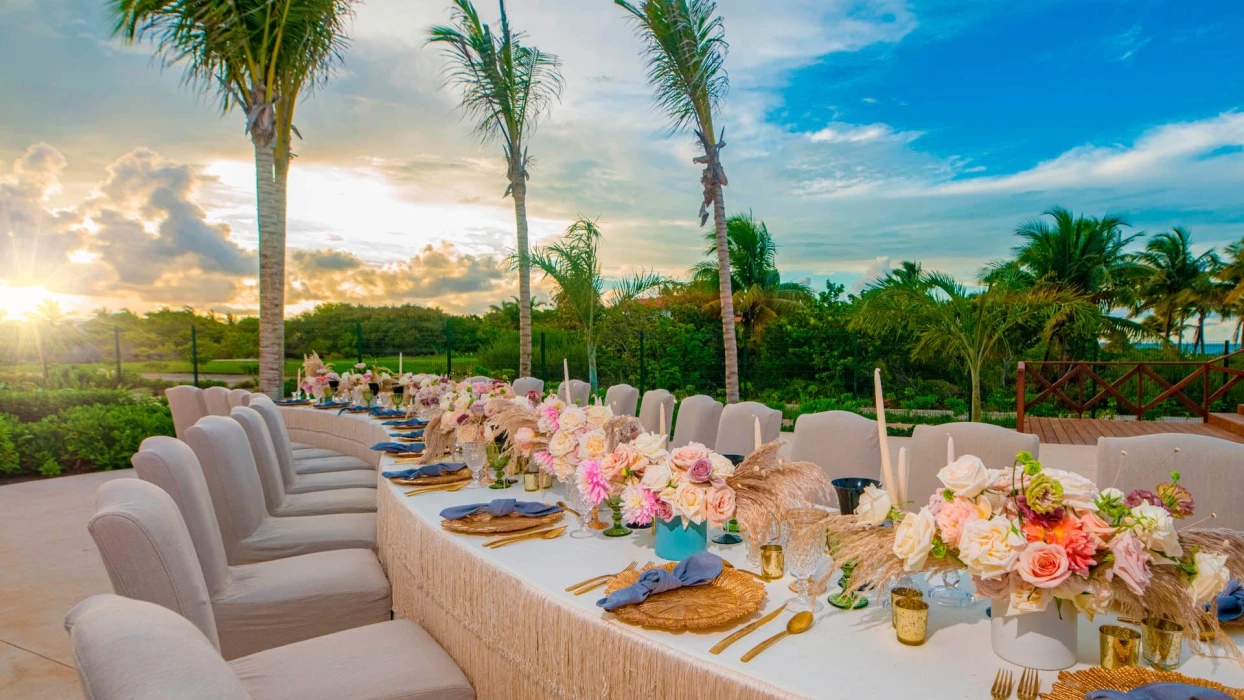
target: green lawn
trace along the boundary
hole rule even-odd
[[[193,369],[190,361],[145,361],[141,362],[122,362],[123,371],[138,373],[191,373]],[[212,360],[199,366],[200,374],[217,374],[240,375],[255,374],[258,364],[252,360]],[[444,373],[446,369],[446,359],[443,355],[418,357],[404,357],[402,367],[405,372],[428,373]],[[453,360],[454,374],[470,372],[476,364],[476,358],[472,355],[454,355]],[[7,372],[38,374],[43,370],[37,363],[12,366],[0,365],[0,373]],[[396,371],[398,367],[398,356],[377,358],[364,358],[369,366],[380,365]],[[335,371],[341,372],[352,368],[355,363],[353,359],[328,361]],[[114,370],[115,364],[106,362],[75,365],[85,369],[91,368],[109,371]],[[293,377],[303,362],[296,360],[287,360],[285,371],[287,376]]]

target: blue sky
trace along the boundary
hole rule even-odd
[[[728,41],[731,90],[719,120],[727,130],[728,209],[753,211],[777,238],[783,277],[858,286],[906,258],[971,280],[984,263],[1009,252],[1014,226],[1056,203],[1093,215],[1121,213],[1141,232],[1191,226],[1199,250],[1244,238],[1244,85],[1244,53],[1233,29],[1244,25],[1240,3],[1127,0],[1042,1],[720,0]],[[254,309],[255,226],[251,156],[238,114],[220,115],[212,101],[183,87],[177,68],[163,70],[147,48],[109,40],[109,26],[98,0],[7,0],[0,13],[0,218],[18,253],[0,261],[0,308],[19,316],[34,300],[51,294],[73,309],[191,304],[228,312]],[[513,214],[496,145],[480,145],[455,110],[456,94],[441,87],[442,59],[421,40],[427,27],[448,17],[443,0],[371,0],[359,6],[344,67],[327,87],[302,102],[297,121],[304,136],[291,177],[289,224],[291,311],[328,299],[436,304],[452,310],[480,310],[516,291],[498,262],[513,244]],[[566,90],[535,138],[528,210],[537,242],[555,237],[577,216],[598,217],[606,235],[604,266],[611,277],[644,268],[679,276],[700,257],[698,172],[690,136],[669,134],[644,82],[638,42],[618,9],[605,0],[509,0],[511,20],[538,46],[565,59]],[[477,3],[486,19],[496,19],[494,2]]]

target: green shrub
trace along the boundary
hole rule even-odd
[[[8,475],[15,474],[21,469],[19,454],[14,440],[18,422],[14,416],[0,414],[0,475]]]
[[[85,405],[107,405],[130,404],[136,400],[128,391],[112,389],[63,389],[47,391],[0,391],[0,413],[10,414],[16,417],[18,421],[27,423],[35,422],[69,408]]]
[[[174,427],[168,407],[164,403],[149,402],[138,404],[113,406],[101,405],[75,407],[62,412],[59,418],[63,425],[64,444],[68,457],[91,464],[96,470],[108,470],[128,467],[132,456],[145,438],[155,435],[174,435]]]

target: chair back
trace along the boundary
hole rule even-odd
[[[571,403],[581,406],[587,406],[590,394],[590,385],[586,382],[572,378],[569,382],[563,382],[558,391],[558,396],[567,403]]]
[[[179,510],[192,542],[199,562],[199,567],[210,595],[217,595],[229,585],[230,577],[227,556],[218,520],[203,470],[193,450],[184,441],[165,436],[154,436],[145,439],[131,459],[139,479],[157,486],[171,497]]]
[[[292,486],[296,480],[297,474],[294,458],[293,450],[281,409],[266,396],[257,395],[248,408],[255,411],[263,418],[268,430],[268,435],[273,447],[273,451],[282,475],[282,479],[287,488]]]
[[[202,700],[252,700],[240,680],[207,637],[188,620],[158,605],[102,593],[86,599],[70,610],[65,619],[65,626],[70,635],[73,656],[85,696],[91,700],[165,700],[169,698],[196,698]]]
[[[543,394],[545,384],[544,380],[532,377],[522,377],[514,381],[512,386],[516,394],[520,396],[524,396],[533,391]]]
[[[715,444],[720,419],[723,409],[723,405],[707,395],[694,395],[683,398],[679,406],[677,420],[673,433],[672,448],[680,447],[695,442],[710,447]]]
[[[208,415],[223,416],[228,416],[231,409],[231,391],[224,387],[218,386],[214,386],[203,389],[203,394]]]
[[[164,606],[194,623],[218,650],[219,642],[209,594],[191,539],[178,508],[170,496],[157,486],[137,479],[117,479],[102,484],[97,492],[95,514],[88,523],[88,531],[98,547],[115,594]]]
[[[944,488],[936,476],[937,472],[948,464],[948,439],[953,438],[954,458],[970,455],[980,458],[987,468],[998,469],[1011,466],[1018,452],[1027,451],[1038,458],[1040,445],[1038,436],[1024,433],[990,424],[971,422],[959,422],[939,425],[917,425],[914,430],[909,452],[910,464],[907,492],[909,500],[913,500],[918,507],[932,494]]]
[[[207,483],[226,551],[231,561],[238,560],[234,555],[241,541],[253,534],[268,516],[257,466],[245,430],[235,421],[230,418],[218,416],[207,416],[188,429],[186,441],[197,456]]]
[[[245,389],[234,389],[230,391],[230,404],[231,408],[241,406],[248,406],[251,398],[252,392]]]
[[[287,494],[287,488],[294,484],[286,484],[266,423],[261,415],[252,408],[239,406],[232,409],[231,416],[243,429],[246,433],[251,451],[257,466],[263,490],[265,503],[268,513],[275,516]]]
[[[767,443],[780,438],[782,413],[757,402],[748,401],[726,406],[720,416],[714,450],[721,454],[731,454],[750,455],[755,449],[755,420],[760,420],[762,442]]]
[[[881,454],[876,422],[853,412],[835,410],[798,416],[795,424],[791,455],[792,461],[807,461],[817,464],[830,480],[849,477],[862,477],[881,480]],[[828,504],[837,507],[837,494],[831,492]]]
[[[1158,484],[1170,482],[1170,471],[1180,471],[1179,484],[1188,489],[1194,498],[1195,512],[1193,517],[1174,521],[1178,529],[1201,520],[1199,527],[1224,528],[1244,531],[1244,514],[1238,506],[1244,496],[1240,478],[1244,473],[1244,445],[1209,436],[1189,434],[1165,433],[1122,438],[1104,437],[1098,438],[1096,482],[1101,489],[1112,485],[1127,494],[1136,489],[1153,491]],[[1212,520],[1202,520],[1212,513],[1218,516]]]
[[[177,385],[165,390],[177,437],[184,437],[184,431],[208,413],[203,390],[191,385]]]
[[[469,384],[483,383],[490,384],[495,380],[490,377],[478,375],[476,376],[470,377],[463,381]]]
[[[627,384],[612,385],[607,391],[605,398],[605,405],[610,407],[616,416],[635,416],[638,407],[639,393],[637,389]]]
[[[639,420],[644,429],[648,432],[659,434],[661,430],[660,422],[661,406],[665,407],[664,414],[665,418],[664,431],[667,436],[670,434],[673,423],[675,404],[675,398],[671,393],[663,389],[655,389],[645,392],[639,411]]]

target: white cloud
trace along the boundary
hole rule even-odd
[[[891,126],[881,123],[877,123],[866,125],[855,125],[835,122],[818,131],[808,133],[807,138],[811,141],[817,143],[860,143],[880,141],[893,141],[909,143],[923,135],[923,131],[895,131]]]

